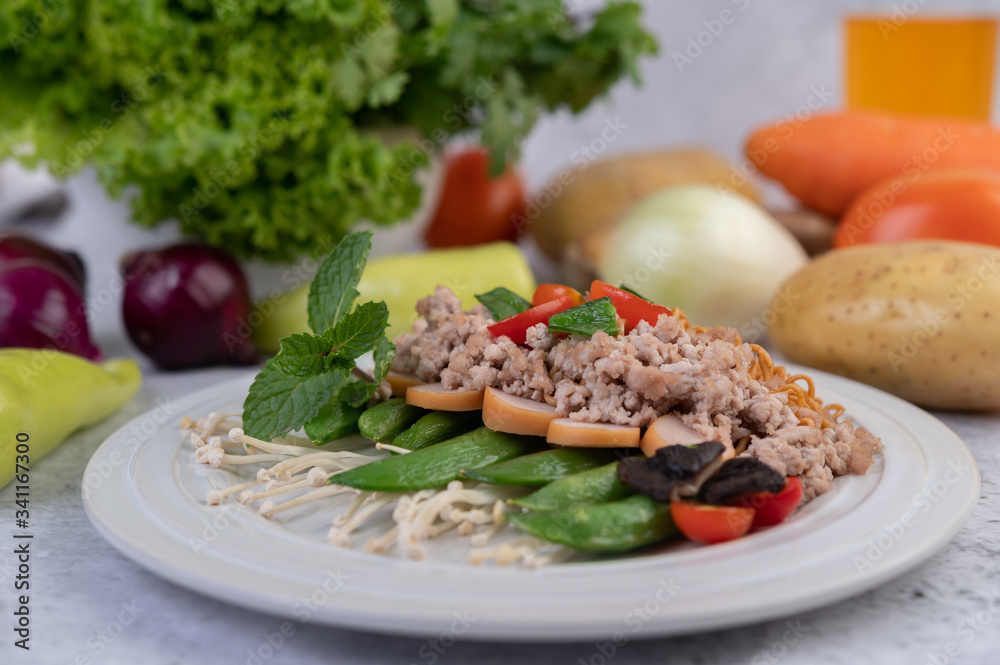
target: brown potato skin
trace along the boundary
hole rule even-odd
[[[838,374],[875,386],[926,408],[971,411],[1000,410],[1000,248],[969,243],[938,241],[917,241],[901,243],[867,245],[825,253],[784,282],[772,304],[769,331],[773,346],[791,361]]]

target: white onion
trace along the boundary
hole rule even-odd
[[[790,233],[760,207],[739,195],[706,185],[669,187],[634,204],[610,235],[598,267],[600,279],[615,285],[624,284],[653,301],[669,307],[680,307],[695,325],[735,327],[751,339],[766,328],[768,308],[780,284],[808,261],[806,253]]]

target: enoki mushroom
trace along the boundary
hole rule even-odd
[[[361,491],[336,484],[335,478],[338,473],[388,457],[387,453],[408,454],[409,450],[386,444],[378,444],[366,454],[349,450],[323,450],[304,440],[305,445],[297,445],[295,436],[276,441],[265,441],[248,436],[238,425],[233,414],[211,414],[196,421],[187,417],[182,424],[196,450],[194,461],[214,467],[262,464],[253,479],[209,491],[205,501],[210,505],[219,505],[232,496],[243,505],[257,505],[257,513],[266,520],[298,506],[318,503],[336,496],[353,493],[355,498],[333,517],[327,540],[333,545],[350,548],[353,534],[380,514],[392,518],[383,534],[367,539],[365,551],[384,554],[395,550],[407,557],[418,560],[426,557],[426,542],[451,531],[468,538],[471,549],[469,559],[474,564],[493,560],[498,566],[520,561],[524,566],[539,566],[568,556],[573,551],[539,540],[520,537],[511,542],[488,548],[494,537],[507,527],[502,515],[508,508],[508,500],[522,496],[531,490],[525,488],[470,484],[454,481],[442,490],[424,490],[406,494]]]

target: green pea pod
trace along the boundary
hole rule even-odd
[[[524,436],[494,432],[482,427],[449,440],[414,452],[385,459],[332,476],[331,483],[372,491],[406,492],[442,487],[459,478],[460,471],[488,465],[535,451],[545,443],[540,437]]]
[[[365,411],[359,418],[358,425],[362,435],[374,441],[381,442],[388,442],[412,425],[428,411],[405,403],[405,398],[391,398]]]
[[[462,475],[467,478],[492,484],[537,487],[607,463],[616,459],[615,451],[611,449],[589,448],[567,448],[547,450],[472,470],[468,469],[464,470]]]
[[[512,504],[533,511],[553,511],[593,504],[620,500],[633,493],[619,481],[617,471],[618,461],[593,469],[587,470],[556,480],[531,494],[511,501]]]
[[[411,426],[393,438],[392,445],[414,451],[442,442],[482,426],[481,411],[458,412],[432,411],[425,414]]]
[[[305,433],[314,444],[321,445],[355,434],[359,432],[358,420],[364,411],[364,407],[355,407],[345,402],[336,401],[323,407],[313,418],[304,425],[303,429]]]
[[[671,518],[669,506],[639,493],[623,500],[551,512],[508,514],[505,518],[512,524],[533,536],[588,552],[618,552],[630,550],[664,540],[679,533]]]

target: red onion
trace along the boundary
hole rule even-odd
[[[37,259],[20,259],[11,261],[0,261],[0,347],[50,348],[71,353],[96,361],[101,359],[101,352],[90,341],[81,291],[70,276],[51,264]]]
[[[197,244],[184,243],[157,250],[139,252],[124,258],[123,271],[126,283],[123,305],[125,327],[132,342],[163,369],[178,369],[217,364],[247,364],[256,361],[256,349],[251,337],[245,333],[250,304],[247,282],[238,264],[222,250]]]
[[[82,294],[86,289],[86,274],[83,262],[79,255],[74,252],[61,250],[50,247],[30,238],[10,233],[0,233],[0,264],[21,259],[34,259],[54,266],[63,272],[78,288]]]

